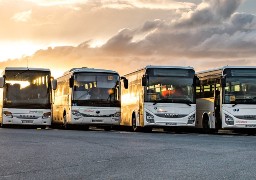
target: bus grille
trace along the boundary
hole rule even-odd
[[[156,116],[164,118],[182,118],[188,115],[184,114],[179,114],[169,113],[165,113],[163,114],[155,114]]]
[[[250,120],[256,120],[256,115],[243,115],[239,116],[234,116],[239,119]]]

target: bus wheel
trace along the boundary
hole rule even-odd
[[[63,117],[63,125],[64,129],[68,129],[67,118],[66,117],[66,113]]]
[[[81,127],[83,128],[81,129],[85,130],[89,130],[89,126],[87,125],[85,125]]]
[[[203,132],[207,134],[213,134],[219,131],[218,130],[217,128],[215,129],[211,129],[209,123],[209,117],[206,115],[204,115],[203,120]]]
[[[132,116],[132,122],[131,131],[134,132],[138,130],[138,127],[136,125],[136,118],[134,114]]]
[[[105,126],[104,129],[105,131],[109,131],[113,128],[110,126]]]
[[[144,127],[143,130],[143,132],[148,133],[152,132],[152,127]]]
[[[203,119],[202,123],[203,121],[202,127],[203,125],[203,132],[205,133],[209,133],[210,129],[209,123],[209,119],[207,115],[204,115]]]

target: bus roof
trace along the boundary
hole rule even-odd
[[[50,71],[50,69],[44,68],[37,68],[23,67],[6,67],[5,70],[10,71],[11,70],[15,70],[13,71],[18,70],[26,70],[41,71]]]
[[[224,69],[249,69],[247,68],[252,69],[256,69],[256,66],[225,66],[217,68],[216,68],[200,71],[195,73],[198,74],[202,74],[210,72],[219,71],[224,71]]]
[[[64,74],[71,72],[77,73],[78,72],[85,72],[100,73],[113,73],[118,74],[116,71],[103,69],[88,68],[73,68],[71,69],[67,72]]]
[[[125,74],[124,76],[130,75],[134,73],[138,72],[142,70],[157,68],[162,68],[162,69],[166,68],[171,69],[190,69],[194,70],[194,68],[189,66],[158,66],[152,65],[148,65],[144,67],[135,71]]]
[[[195,69],[193,67],[187,66],[159,66],[149,65],[145,67],[145,69],[156,68],[166,68],[173,69],[171,68],[176,69]]]

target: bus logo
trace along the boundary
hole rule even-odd
[[[96,111],[96,114],[99,114],[100,112],[101,111]]]

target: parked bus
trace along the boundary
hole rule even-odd
[[[197,115],[196,126],[203,129],[207,132],[216,131],[219,129],[239,129],[256,128],[256,67],[230,66],[225,66],[220,68],[204,71],[197,73],[197,75],[200,80],[200,86],[197,87]]]
[[[6,67],[0,80],[0,105],[2,109],[0,116],[1,124],[2,126],[9,125],[34,125],[51,126],[51,97],[52,93],[51,78],[51,73],[49,69],[38,68],[16,67]]]
[[[130,127],[133,132],[139,129],[143,129],[146,131],[151,131],[155,127],[171,128],[172,127],[195,127],[196,100],[195,95],[196,81],[195,72],[192,67],[166,66],[147,66],[139,70],[130,73],[124,76],[128,80],[129,84],[128,89],[122,89],[122,112],[121,110],[122,118],[121,125]]]
[[[91,126],[102,126],[106,130],[110,130],[112,126],[119,125],[120,123],[121,104],[120,99],[120,77],[118,73],[114,71],[110,70],[87,68],[73,68],[57,79],[57,90],[55,91],[53,111],[53,123],[62,125],[67,128],[68,126],[75,125],[83,125],[83,127],[87,129]]]

